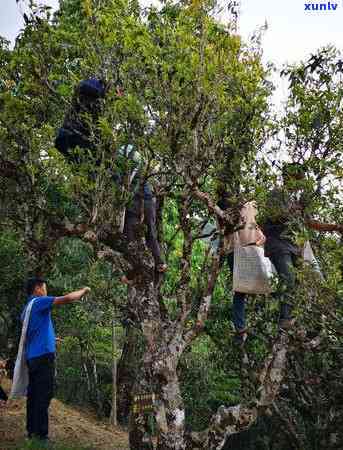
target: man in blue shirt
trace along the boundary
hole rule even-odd
[[[29,303],[33,300],[31,312],[26,335],[25,355],[27,362],[29,374],[29,382],[27,394],[27,430],[29,438],[35,437],[42,440],[48,440],[48,410],[53,393],[55,369],[54,365],[56,346],[56,341],[54,329],[51,317],[51,311],[53,306],[64,305],[79,300],[86,294],[90,292],[90,288],[86,287],[80,290],[73,292],[61,297],[57,297],[47,296],[47,288],[45,280],[40,278],[30,278],[27,283],[28,302],[23,311],[22,316],[22,320],[24,320],[26,309]]]

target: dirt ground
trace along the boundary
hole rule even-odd
[[[53,444],[59,445],[63,445],[65,450],[69,450],[69,448],[80,448],[90,450],[128,450],[128,437],[127,433],[119,428],[113,428],[104,422],[100,422],[91,414],[87,412],[81,411],[66,405],[59,401],[54,399],[50,407],[50,438]],[[0,450],[7,450],[20,448],[21,444],[25,442],[25,422],[26,418],[25,407],[25,400],[10,400],[6,409],[0,412]],[[8,392],[11,384],[6,380],[3,380],[2,385],[4,389]]]

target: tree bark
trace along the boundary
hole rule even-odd
[[[177,374],[177,366],[180,353],[175,347],[175,341],[168,345],[164,344],[160,341],[160,346],[153,352],[151,352],[152,346],[147,348],[142,360],[143,363],[138,373],[137,379],[134,390],[135,395],[133,408],[131,413],[130,428],[130,446],[133,442],[137,445],[137,439],[141,439],[149,434],[151,434],[149,427],[149,416],[154,418],[156,422],[157,436],[157,450],[185,450],[185,441],[184,437],[185,425],[185,414],[183,401],[180,390],[179,382]],[[146,436],[141,445],[148,445],[146,448],[149,448]],[[133,446],[134,449],[142,447]]]
[[[185,414],[184,405],[180,390],[179,381],[177,374],[177,370],[178,357],[173,356],[169,347],[168,351],[169,355],[162,361],[157,364],[159,367],[157,377],[159,380],[158,393],[156,397],[155,408],[155,416],[158,435],[157,450],[185,450],[185,441],[184,437],[185,425]]]

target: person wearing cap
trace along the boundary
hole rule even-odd
[[[101,110],[101,102],[105,96],[106,90],[104,81],[94,78],[82,80],[76,88],[72,101],[71,107],[66,115],[62,126],[58,131],[55,141],[55,146],[64,156],[70,163],[80,163],[80,157],[72,151],[77,147],[90,150],[94,154],[96,154],[96,147],[92,139],[92,132],[90,124],[85,119],[84,115],[91,116],[91,123],[96,123],[99,117]]]

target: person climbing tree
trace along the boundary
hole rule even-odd
[[[95,78],[90,78],[80,82],[75,91],[71,107],[67,113],[64,120],[63,125],[58,131],[55,143],[56,148],[60,151],[69,162],[79,164],[81,159],[74,150],[78,147],[83,150],[90,150],[92,155],[96,157],[96,146],[92,134],[92,129],[91,124],[97,122],[101,111],[101,102],[105,95],[106,90],[104,82]]]
[[[262,231],[256,222],[257,206],[255,201],[251,201],[244,204],[240,211],[240,223],[241,229],[233,233],[227,233],[224,238],[227,240],[227,248],[228,254],[226,259],[232,275],[233,274],[234,268],[234,249],[238,246],[254,245],[263,246],[265,242],[265,237]],[[248,336],[248,331],[246,327],[245,306],[247,295],[246,293],[236,291],[233,294],[232,317],[236,332],[234,340],[236,344],[243,346]],[[228,204],[225,199],[221,199],[217,204],[223,209],[228,209]]]
[[[119,164],[123,169],[111,170],[113,180],[117,187],[125,188],[133,194],[127,205],[122,211],[121,230],[126,235],[128,242],[135,240],[137,227],[143,222],[146,227],[145,237],[154,259],[157,272],[164,272],[168,269],[162,257],[156,229],[156,200],[153,194],[151,186],[146,180],[142,179],[142,173],[141,169],[142,159],[139,153],[131,143],[120,147],[117,153],[117,161],[126,160],[126,164]],[[105,97],[107,91],[104,81],[94,78],[81,81],[76,89],[71,109],[67,114],[62,127],[58,132],[55,143],[56,148],[64,155],[69,162],[80,163],[80,158],[74,150],[78,147],[85,150],[90,150],[96,164],[100,165],[100,161],[97,155],[97,146],[92,135],[91,125],[97,123],[101,110],[101,102]],[[117,86],[116,93],[118,97],[123,96],[124,92],[121,86]],[[122,281],[127,284],[131,283],[130,277],[123,276]]]
[[[283,185],[274,189],[269,193],[266,204],[266,219],[263,227],[263,231],[266,237],[265,250],[265,256],[269,257],[274,265],[280,279],[279,287],[275,295],[279,299],[280,307],[279,328],[285,330],[291,329],[294,324],[295,320],[292,316],[292,305],[296,290],[296,268],[302,255],[302,247],[299,238],[306,227],[319,231],[332,231],[343,232],[343,225],[321,223],[312,219],[307,212],[304,191],[305,171],[303,165],[298,163],[288,163],[283,166],[282,174]]]
[[[128,240],[130,242],[136,239],[136,229],[143,220],[146,227],[146,242],[151,251],[154,259],[157,272],[165,272],[167,266],[162,258],[160,246],[157,236],[156,223],[156,199],[153,194],[151,186],[148,182],[143,180],[142,190],[140,186],[142,182],[141,177],[140,168],[142,160],[140,155],[131,144],[119,148],[118,155],[128,159],[133,162],[131,173],[129,177],[129,190],[134,194],[127,208],[124,210],[123,225],[122,229]],[[123,283],[130,283],[130,279],[126,277],[122,277]],[[123,178],[117,175],[118,184]]]

